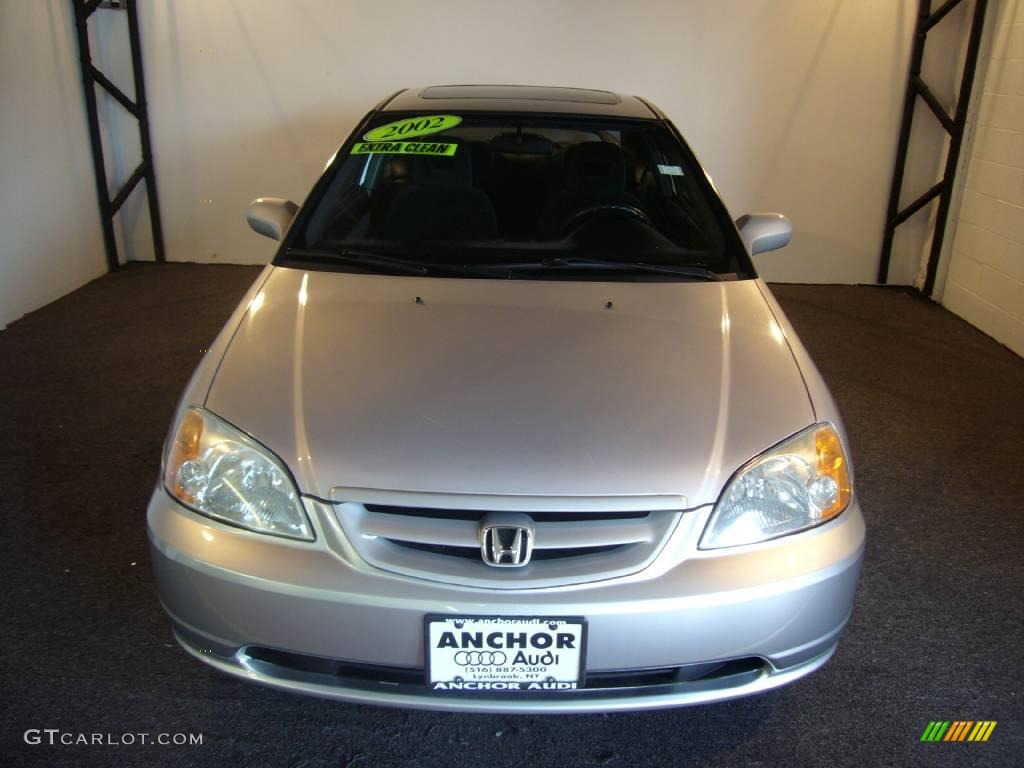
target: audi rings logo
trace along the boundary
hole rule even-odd
[[[461,651],[455,654],[454,659],[456,664],[466,667],[492,665],[501,665],[505,664],[507,657],[505,653],[501,651]]]

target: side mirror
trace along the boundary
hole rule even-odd
[[[281,240],[293,221],[295,215],[299,209],[297,205],[289,200],[271,197],[262,197],[256,199],[249,205],[246,216],[249,226],[256,232],[277,241]]]
[[[741,236],[752,256],[761,253],[779,249],[784,247],[790,242],[792,234],[792,224],[785,215],[774,213],[744,215],[735,222]]]

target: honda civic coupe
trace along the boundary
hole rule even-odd
[[[301,207],[280,198],[257,198],[247,213],[251,227],[281,244],[190,379],[173,421],[147,519],[158,590],[179,644],[197,659],[225,673],[275,688],[352,702],[442,710],[547,713],[649,709],[717,701],[766,691],[815,671],[829,659],[851,614],[866,538],[844,426],[824,382],[750,258],[788,244],[792,225],[777,213],[731,217],[678,130],[645,99],[598,90],[474,85],[401,90],[375,107],[337,151]]]

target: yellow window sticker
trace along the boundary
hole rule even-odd
[[[462,117],[451,115],[432,115],[428,116],[420,116],[404,119],[380,126],[365,133],[363,139],[368,142],[383,141],[392,141],[437,133],[458,126],[462,121]]]
[[[438,156],[455,156],[458,144],[448,143],[426,142],[362,142],[354,145],[351,154],[356,155],[377,153],[388,154],[423,155]]]

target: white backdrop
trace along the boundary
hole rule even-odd
[[[0,0],[0,241],[0,329],[27,312],[52,301],[106,271],[74,30],[69,5],[63,0]]]

